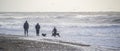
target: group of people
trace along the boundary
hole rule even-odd
[[[24,30],[25,37],[26,36],[28,36],[29,24],[26,20],[23,26]],[[40,26],[38,22],[35,26],[36,32],[36,36],[39,36],[40,28]],[[57,33],[57,30],[55,26],[54,29],[52,31],[52,36],[56,37],[56,36],[60,37],[59,33]],[[44,33],[42,33],[42,36],[46,36],[46,34]]]

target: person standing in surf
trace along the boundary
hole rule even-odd
[[[26,20],[23,26],[24,30],[24,35],[27,36],[28,36],[28,34],[29,24]]]
[[[35,27],[36,31],[36,36],[40,36],[39,35],[40,26],[38,22]]]

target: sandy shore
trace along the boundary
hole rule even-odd
[[[61,40],[57,41],[52,40],[54,39],[48,39],[47,38],[43,39],[45,38],[37,40],[33,40],[23,39],[26,38],[33,38],[31,37],[26,37],[22,36],[18,35],[20,36],[16,35],[4,35],[0,34],[0,51],[120,51],[120,49],[115,49],[107,48],[103,48],[98,46],[94,46],[83,44],[79,44],[70,42],[60,41]]]
[[[24,37],[22,36],[7,35],[0,35],[0,51],[84,51],[80,48],[76,48],[72,46],[63,45],[58,43],[59,44],[55,43],[52,43],[40,41],[35,41],[29,40],[19,39],[19,37]]]

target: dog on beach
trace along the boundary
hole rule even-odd
[[[42,36],[45,37],[47,35],[44,33],[42,33]]]

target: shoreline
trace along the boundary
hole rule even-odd
[[[119,51],[120,49],[104,48],[98,46],[94,46],[83,44],[79,44],[71,42],[62,41],[60,40],[56,40],[54,41],[53,39],[45,38],[35,39],[37,40],[33,39],[32,40],[28,38],[36,38],[34,37],[28,37],[30,36],[27,37],[19,35],[8,35],[0,34],[0,50],[7,51]]]
[[[80,48],[76,48],[71,46],[64,45],[57,43],[59,44],[55,43],[51,43],[44,41],[35,41],[31,40],[19,39],[19,36],[13,35],[0,35],[0,50],[7,51],[84,51]],[[20,36],[23,37],[25,36]]]

